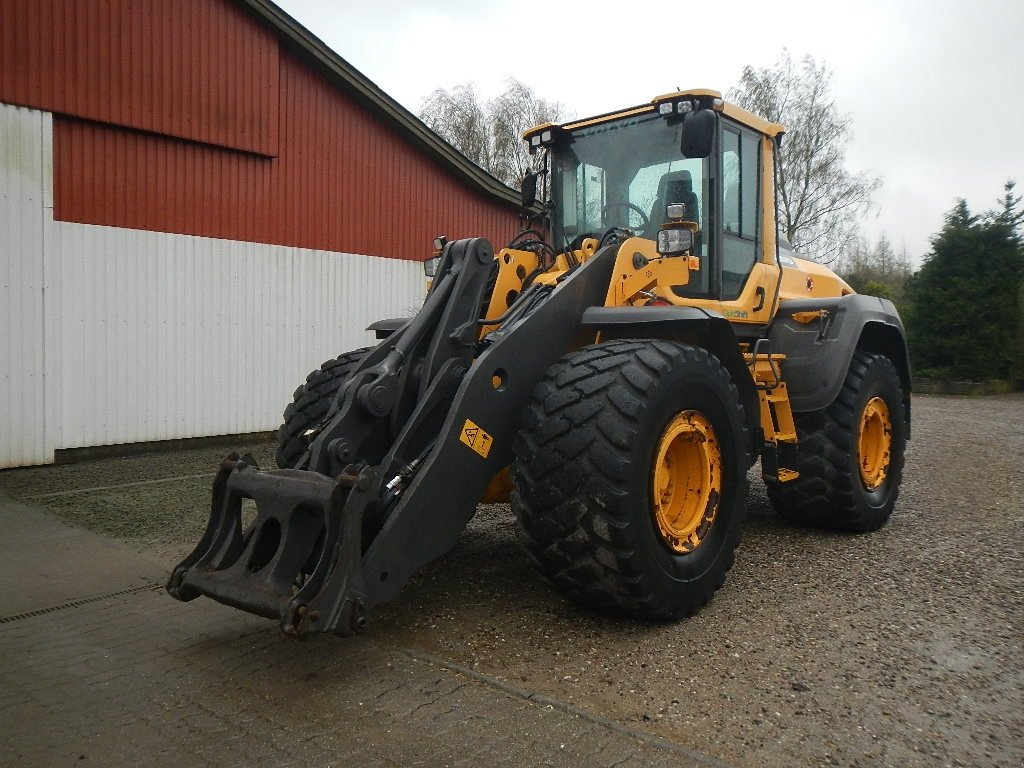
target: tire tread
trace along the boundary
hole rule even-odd
[[[854,355],[842,388],[833,403],[824,410],[795,415],[799,443],[800,463],[798,479],[783,483],[765,477],[768,496],[774,508],[782,517],[801,525],[854,532],[875,531],[887,522],[899,492],[904,457],[903,444],[895,446],[889,470],[894,490],[882,508],[867,507],[859,501],[858,486],[860,482],[851,462],[851,452],[856,450],[855,440],[859,415],[855,411],[858,394],[871,375],[877,375],[899,384],[899,376],[892,362],[885,356],[858,350]],[[902,413],[894,413],[893,418],[902,418]]]
[[[319,368],[309,373],[305,381],[293,392],[293,401],[284,410],[283,421],[277,432],[278,447],[274,456],[279,468],[292,468],[308,447],[302,433],[323,420],[340,386],[370,349],[368,347],[347,352],[323,363]]]
[[[616,340],[601,343],[568,355],[552,367],[534,389],[514,446],[512,507],[516,512],[519,542],[546,582],[581,604],[645,617],[676,618],[698,612],[722,583],[733,562],[739,527],[724,556],[724,565],[709,586],[683,600],[668,597],[643,561],[650,556],[638,549],[624,486],[631,470],[630,448],[641,431],[640,419],[649,394],[673,365],[706,366],[743,418],[739,394],[724,367],[703,349],[660,340]],[[746,475],[736,472],[740,502],[737,514],[742,515],[746,494]]]

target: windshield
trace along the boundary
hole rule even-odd
[[[706,228],[707,214],[705,202],[708,198],[708,159],[685,159],[680,152],[681,124],[671,124],[656,114],[646,114],[575,130],[572,134],[573,140],[555,149],[553,194],[555,242],[568,243],[582,236],[598,237],[612,226],[626,228],[644,237],[655,238],[659,225],[665,221],[666,206],[672,202],[686,205],[686,219],[697,222],[702,233]],[[697,236],[697,252],[706,256],[707,237]]]

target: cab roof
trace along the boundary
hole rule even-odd
[[[785,132],[785,126],[768,121],[737,105],[724,100],[721,93],[714,90],[697,88],[678,91],[654,97],[649,103],[591,117],[573,120],[562,124],[545,123],[529,129],[523,135],[523,139],[528,141],[530,137],[545,129],[554,127],[569,131],[588,126],[612,121],[625,117],[659,111],[661,104],[689,100],[698,100],[709,104],[711,108],[742,124],[771,138],[777,138]]]

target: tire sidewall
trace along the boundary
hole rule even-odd
[[[875,358],[870,364],[853,402],[854,420],[850,434],[849,459],[853,490],[858,502],[857,507],[881,511],[894,504],[902,473],[902,465],[906,439],[903,412],[903,395],[894,371],[882,363],[880,358]],[[874,397],[880,397],[888,408],[891,427],[890,461],[886,477],[882,484],[876,489],[868,490],[861,481],[859,461],[859,441],[861,420],[866,404]]]
[[[715,572],[727,570],[739,534],[745,498],[738,498],[745,487],[743,465],[745,427],[739,402],[727,373],[716,358],[697,349],[697,361],[693,364],[675,366],[664,374],[640,418],[638,434],[631,453],[631,462],[634,467],[630,494],[642,518],[640,542],[651,562],[657,565],[663,578],[690,583],[714,577]],[[653,500],[653,470],[661,437],[671,420],[681,411],[692,410],[702,414],[713,427],[722,457],[722,492],[715,518],[708,535],[694,551],[683,554],[675,553],[662,538],[655,519]]]

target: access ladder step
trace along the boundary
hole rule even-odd
[[[763,441],[761,455],[763,475],[779,482],[789,482],[799,477],[799,465],[798,438],[786,384],[782,376],[781,365],[786,355],[771,353],[768,339],[761,339],[753,345],[753,351],[744,353],[744,357],[758,394]]]

